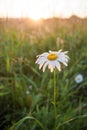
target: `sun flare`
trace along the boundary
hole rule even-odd
[[[29,0],[30,1],[26,0],[26,3],[25,1],[21,1],[21,5],[19,1],[17,4],[18,8],[15,13],[15,16],[18,17],[19,17],[20,12],[21,12],[21,16],[24,17],[28,17],[35,20],[38,20],[44,17],[45,19],[47,17],[47,13],[45,13],[49,11],[45,11],[48,9],[46,7],[46,10],[44,10],[43,2],[42,2],[39,0],[36,1],[34,0],[31,1]]]
[[[59,0],[42,0],[44,1],[38,0],[1,0],[0,3],[0,16],[3,17],[14,17],[12,18],[16,17],[18,18],[22,17],[26,18],[25,17],[33,18],[31,19],[37,20],[42,18],[57,17],[57,16],[60,17],[69,17],[74,14],[75,15],[77,15],[81,17],[87,17],[87,0],[84,0],[84,2],[81,0],[76,0],[74,4],[73,0],[61,0],[63,1]]]
[[[36,21],[42,18],[42,14],[38,11],[40,10],[35,9],[36,11],[35,10],[34,12],[32,8],[29,12],[28,10],[27,16],[34,20],[36,20]]]

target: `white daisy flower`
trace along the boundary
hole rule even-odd
[[[78,74],[77,76],[76,74],[75,81],[77,83],[81,83],[83,80],[83,75],[82,74]]]
[[[26,95],[30,94],[30,92],[28,91],[26,91]]]
[[[61,71],[61,64],[59,63],[63,63],[66,67],[69,59],[70,58],[66,55],[68,51],[62,52],[62,50],[58,50],[60,51],[52,51],[46,52],[42,54],[37,56],[37,59],[35,63],[39,65],[39,69],[43,68],[43,73],[48,65],[48,69],[49,68],[52,73],[55,67],[56,68],[60,71]]]

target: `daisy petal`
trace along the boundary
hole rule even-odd
[[[59,71],[61,71],[61,67],[59,62],[57,62],[56,66]]]
[[[46,62],[43,66],[43,72],[44,72],[48,64],[48,62]]]

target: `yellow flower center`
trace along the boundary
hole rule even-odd
[[[48,55],[47,58],[49,60],[55,60],[59,57],[57,56],[59,55],[52,53]]]
[[[77,79],[80,80],[80,78]]]

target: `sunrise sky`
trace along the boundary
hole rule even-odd
[[[68,17],[72,15],[76,15],[83,18],[83,17],[87,17],[87,0],[0,0],[0,17],[29,17],[34,19],[45,18],[57,16],[60,17]]]

